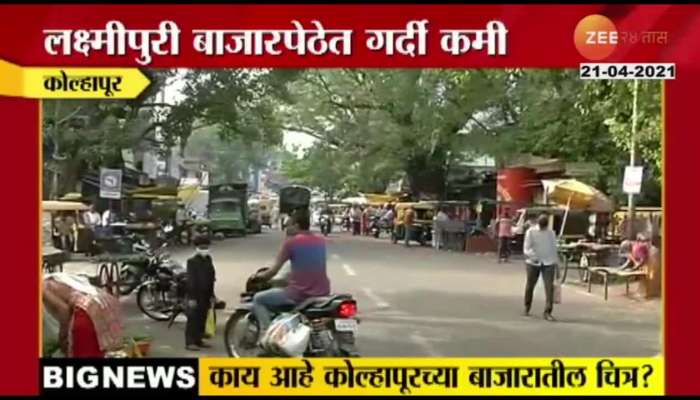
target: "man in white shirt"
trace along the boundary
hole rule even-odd
[[[109,208],[105,210],[102,215],[102,226],[104,227],[108,227],[111,225],[112,219],[112,212]]]
[[[350,217],[352,221],[353,231],[353,235],[360,235],[361,233],[362,211],[359,207],[360,206],[354,205],[351,212]]]
[[[434,231],[433,238],[433,247],[438,250],[444,246],[443,229],[441,222],[449,221],[449,217],[441,207],[435,218],[435,221],[433,231]]]
[[[559,260],[556,237],[554,231],[549,228],[549,219],[547,215],[543,214],[537,219],[537,225],[530,228],[525,234],[523,252],[526,258],[527,280],[525,292],[525,307],[524,314],[529,316],[533,295],[534,289],[541,273],[545,284],[546,302],[544,314],[544,319],[548,321],[554,321],[552,315],[553,307],[554,281],[556,270]]]
[[[85,212],[83,216],[83,221],[85,225],[89,228],[93,230],[97,228],[97,227],[101,225],[101,217],[99,213],[95,209],[94,205],[91,204],[88,211]]]

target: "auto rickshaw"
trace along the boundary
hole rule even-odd
[[[86,227],[82,223],[82,217],[81,213],[86,211],[90,208],[84,203],[68,201],[42,201],[42,209],[45,223],[50,225],[50,230],[55,248],[74,253],[89,252],[91,247],[91,241],[92,235]],[[62,248],[59,237],[58,228],[55,223],[58,216],[71,216],[75,222],[71,229],[72,245],[69,249]]]
[[[261,226],[267,226],[268,228],[272,228],[273,219],[272,216],[273,206],[273,202],[269,199],[259,199],[259,209],[261,221]]]
[[[412,203],[406,203],[402,202],[395,205],[395,211],[396,215],[394,223],[394,229],[391,236],[392,242],[396,243],[401,240],[404,240],[405,231],[404,221],[403,221],[405,212],[411,207],[415,209],[416,217],[413,226],[413,235],[408,239],[419,242],[422,245],[424,245],[432,240],[432,219],[438,205],[424,202]]]

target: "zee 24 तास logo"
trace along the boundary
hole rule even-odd
[[[83,393],[92,395],[123,390],[134,391],[166,393],[171,392],[181,394],[189,392],[193,395],[198,395],[198,368],[197,359],[153,359],[143,360],[121,359],[88,360],[66,359],[44,359],[42,363],[41,376],[42,392],[46,394],[57,393]]]
[[[585,58],[592,61],[598,61],[603,60],[611,56],[619,45],[664,45],[668,44],[668,31],[619,31],[612,20],[602,15],[595,14],[587,16],[579,21],[574,32],[574,44],[579,53]]]

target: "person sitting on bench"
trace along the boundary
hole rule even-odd
[[[631,248],[628,253],[626,262],[619,268],[624,271],[635,271],[645,267],[649,259],[650,251],[649,239],[643,233],[639,233],[635,242],[631,244]]]

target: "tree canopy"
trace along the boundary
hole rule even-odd
[[[622,175],[629,158],[634,83],[630,81],[580,81],[577,71],[504,69],[494,70],[408,69],[225,69],[152,72],[155,83],[148,93],[133,102],[92,102],[70,101],[46,102],[44,117],[45,154],[52,156],[46,161],[75,171],[91,166],[108,166],[121,163],[121,149],[134,147],[158,127],[162,133],[157,145],[164,148],[177,144],[186,149],[189,140],[200,155],[210,160],[222,176],[233,176],[264,159],[267,150],[278,151],[285,131],[303,132],[316,140],[301,158],[287,157],[282,168],[290,180],[318,188],[329,194],[384,191],[388,183],[406,177],[414,197],[443,197],[451,164],[488,155],[503,165],[519,153],[597,163],[600,168],[587,180],[620,200]],[[644,80],[639,86],[637,140],[639,164],[645,167],[643,202],[660,204],[661,158],[660,83]],[[182,99],[175,104],[154,103],[154,94],[172,77],[183,81]]]

